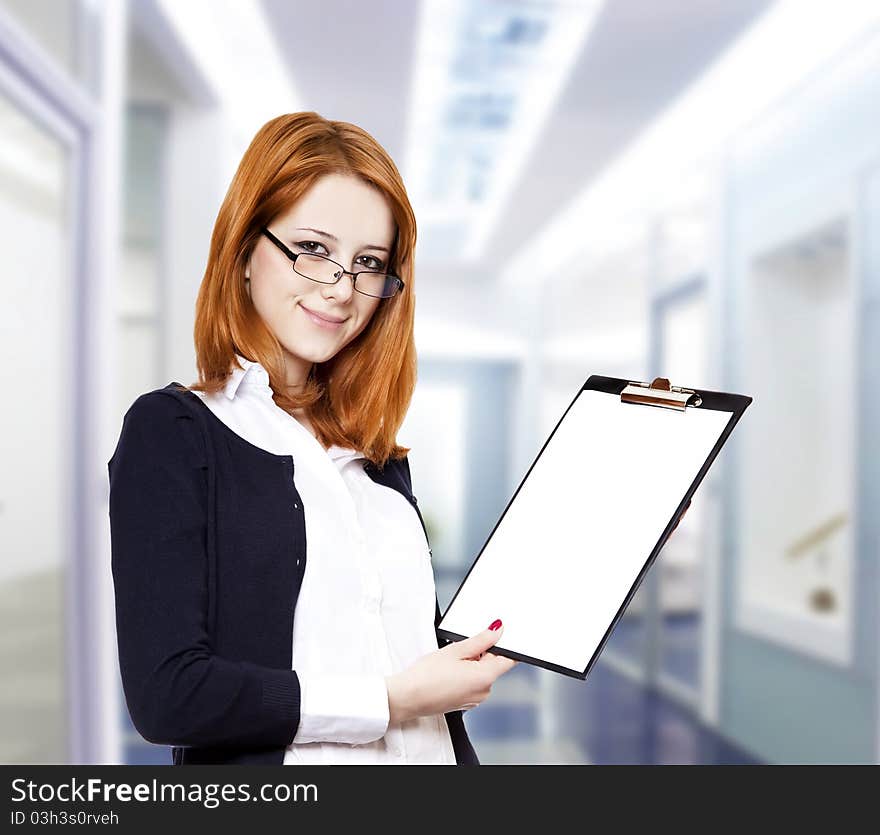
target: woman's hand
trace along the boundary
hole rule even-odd
[[[386,678],[391,723],[396,724],[424,715],[442,714],[450,711],[475,707],[487,698],[495,680],[516,665],[518,661],[486,651],[498,641],[503,631],[503,624],[497,630],[487,629],[473,637],[454,642],[422,657],[407,669]]]

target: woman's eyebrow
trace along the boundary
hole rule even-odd
[[[339,242],[337,237],[325,231],[310,227],[298,227],[297,230],[302,231],[310,231],[323,236],[337,243]],[[369,249],[384,252],[388,252],[388,248],[376,245],[366,245],[360,248],[363,249]]]

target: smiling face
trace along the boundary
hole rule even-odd
[[[257,312],[274,333],[284,351],[288,387],[296,388],[305,382],[312,364],[329,360],[364,330],[382,300],[353,290],[352,276],[346,274],[335,284],[324,284],[313,281],[295,272],[289,258],[265,236],[261,235],[251,255],[246,272],[248,291]],[[270,232],[294,253],[311,253],[328,256],[351,272],[367,270],[387,271],[396,226],[389,204],[381,192],[356,176],[329,173],[316,181],[293,207],[273,219],[267,226]],[[341,321],[331,324],[320,317]]]

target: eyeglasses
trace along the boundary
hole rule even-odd
[[[335,285],[346,274],[351,274],[355,291],[368,296],[383,298],[388,298],[403,290],[405,285],[403,281],[395,275],[368,270],[353,272],[346,270],[343,266],[323,255],[308,253],[296,253],[292,251],[266,228],[261,231],[289,258],[296,273],[316,282]]]

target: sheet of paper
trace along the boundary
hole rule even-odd
[[[685,411],[624,403],[614,395],[584,389],[567,412],[500,521],[440,623],[441,628],[469,637],[500,617],[505,631],[497,646],[583,673],[662,533],[731,418],[732,412],[690,408]]]

